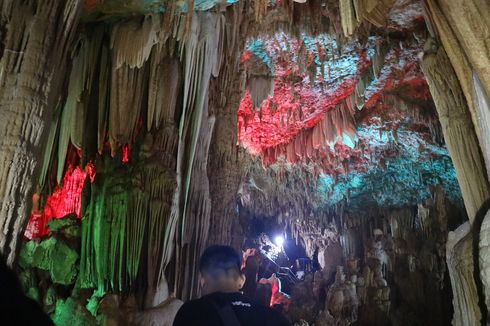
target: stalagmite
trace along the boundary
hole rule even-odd
[[[426,52],[421,63],[422,68],[426,77],[437,109],[445,140],[455,168],[470,222],[473,223],[477,213],[484,202],[490,197],[488,181],[486,177],[479,146],[468,109],[460,85],[449,60],[443,48],[436,45],[431,39],[426,45],[425,49],[431,49],[431,53]]]
[[[483,290],[485,297],[485,303],[488,311],[490,308],[490,209],[486,214],[481,225],[479,236],[479,258],[478,256],[481,281],[483,286]]]
[[[474,279],[473,252],[473,238],[471,234],[471,225],[467,222],[454,231],[449,233],[448,240],[446,246],[446,256],[453,293],[453,301],[454,313],[452,322],[454,326],[479,325],[482,316],[479,308],[477,290]]]

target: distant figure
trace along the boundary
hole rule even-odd
[[[245,296],[249,298],[257,299],[256,294],[258,284],[257,281],[258,273],[260,265],[260,257],[256,249],[249,248],[243,253],[243,257],[242,261],[241,270],[245,277],[245,282],[243,286],[242,291]]]
[[[26,296],[23,291],[20,283],[14,272],[7,266],[3,257],[0,257],[0,310],[2,313],[0,317],[0,325],[7,326],[21,325],[26,326],[35,326],[54,325],[50,318],[46,315],[38,303]]]
[[[276,311],[252,301],[239,292],[245,281],[245,277],[241,272],[241,257],[233,248],[226,246],[210,246],[202,255],[199,266],[200,274],[200,283],[204,297],[185,303],[178,312],[173,325],[178,326],[192,326],[196,325],[203,326],[246,326],[250,325],[259,326],[276,326],[290,325],[286,318]]]

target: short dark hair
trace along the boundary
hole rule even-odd
[[[219,245],[214,245],[207,248],[201,256],[199,266],[199,271],[204,274],[217,278],[224,276],[233,275],[237,276],[241,274],[241,257],[236,250],[229,246]]]

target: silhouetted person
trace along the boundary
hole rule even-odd
[[[0,325],[9,326],[17,325],[28,326],[35,326],[54,325],[50,318],[46,315],[38,303],[26,296],[23,291],[20,283],[14,272],[7,266],[3,257],[0,257]]]
[[[278,312],[253,301],[243,295],[240,291],[246,279],[240,270],[241,262],[241,257],[233,248],[226,246],[210,246],[202,255],[199,266],[200,274],[200,283],[204,296],[199,299],[186,302],[178,312],[173,325],[178,326],[236,326],[240,325],[245,326],[251,325],[256,326],[275,326],[290,325],[286,318]]]

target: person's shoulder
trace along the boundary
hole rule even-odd
[[[204,306],[206,306],[206,301],[201,298],[198,299],[190,300],[186,302],[181,306],[180,310],[191,310],[203,307]]]
[[[285,316],[280,312],[276,310],[269,307],[261,306],[263,310],[262,314],[267,321],[267,325],[274,326],[284,326],[291,325],[291,324]]]
[[[201,299],[191,300],[186,302],[181,306],[176,315],[173,324],[175,326],[184,326],[193,325],[197,322],[196,318],[204,311],[206,311],[205,301],[204,303]]]

